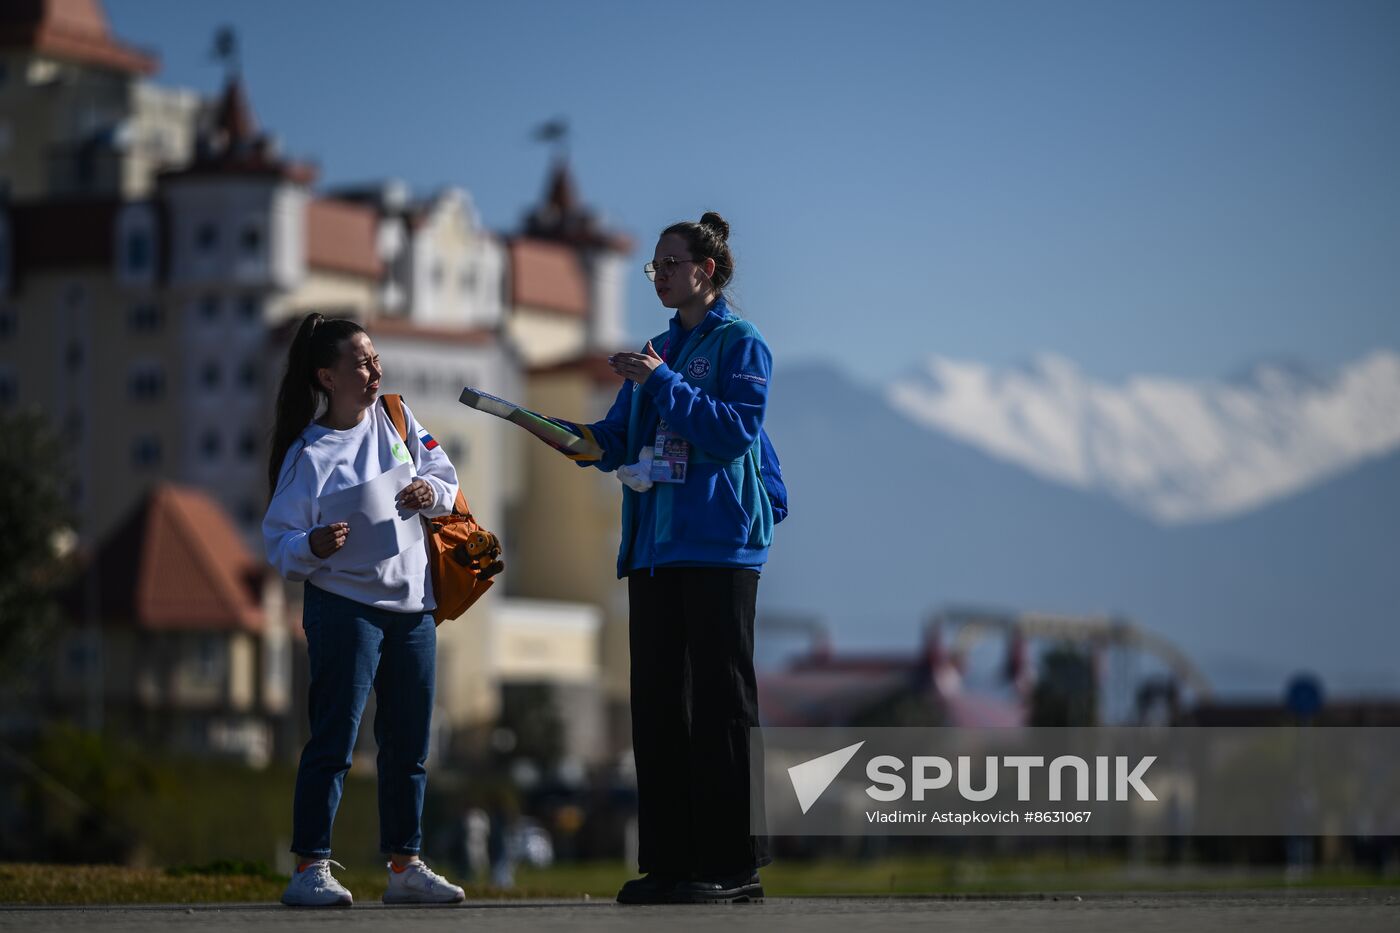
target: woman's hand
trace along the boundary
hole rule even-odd
[[[608,361],[614,372],[640,385],[646,382],[650,375],[663,361],[649,340],[643,353],[621,352],[609,357]]]
[[[320,559],[326,559],[343,547],[348,536],[348,523],[342,522],[315,528],[309,535],[309,544],[313,555]]]
[[[400,507],[412,511],[418,511],[431,506],[434,500],[434,494],[432,488],[421,478],[417,478],[397,494],[397,502]]]

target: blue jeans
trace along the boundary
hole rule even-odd
[[[331,832],[371,684],[378,702],[374,726],[377,745],[378,796],[381,852],[389,854],[417,855],[421,846],[421,823],[435,682],[436,633],[432,613],[399,613],[375,608],[327,592],[307,583],[304,592],[303,626],[306,634],[310,667],[309,710],[311,736],[301,755],[294,796],[292,852],[308,858],[326,858],[331,853]]]

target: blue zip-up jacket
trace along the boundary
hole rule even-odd
[[[762,568],[773,536],[773,511],[760,475],[759,439],[764,419],[772,360],[768,346],[754,325],[733,315],[721,297],[689,334],[680,328],[679,314],[672,318],[668,332],[651,340],[664,360],[641,386],[625,381],[605,419],[580,428],[604,449],[601,460],[579,462],[607,472],[637,461],[642,447],[653,444],[660,420],[692,444],[685,483],[658,483],[643,494],[623,486],[621,539],[617,566],[619,578],[631,570],[664,566],[728,566]]]

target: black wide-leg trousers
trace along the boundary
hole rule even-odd
[[[753,647],[758,570],[700,567],[633,571],[629,576],[632,728],[639,797],[639,867],[642,872],[720,877],[769,864],[766,836],[751,833],[750,729],[759,726]],[[762,783],[756,782],[754,802],[762,826]]]

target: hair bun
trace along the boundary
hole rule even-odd
[[[730,226],[718,212],[708,211],[703,214],[699,222],[700,226],[712,229],[721,240],[727,241],[730,230]]]

